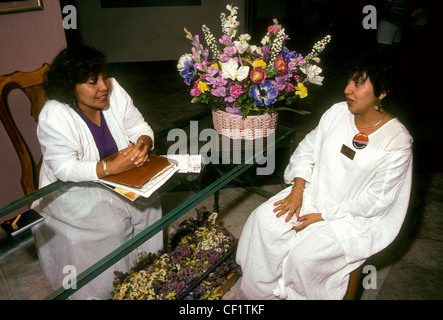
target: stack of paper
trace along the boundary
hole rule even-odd
[[[178,162],[179,173],[198,173],[201,171],[202,165],[201,167],[202,161],[202,156],[198,154],[198,155],[181,154],[175,155],[177,154],[169,155],[169,154],[164,156],[168,158],[174,160]]]
[[[149,156],[151,160],[141,168],[136,168],[119,175],[106,177],[98,180],[100,183],[114,191],[133,201],[140,196],[147,198],[167,181],[173,174],[179,170],[177,161],[171,159],[167,159],[166,163],[160,171],[159,169],[156,173],[148,172],[150,167],[155,167],[154,162],[158,163],[163,157],[153,155]],[[147,178],[143,184],[131,184],[134,179],[134,173],[139,174],[146,174],[153,175]]]

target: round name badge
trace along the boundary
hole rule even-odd
[[[368,145],[369,141],[369,139],[367,135],[363,133],[359,133],[355,135],[352,141],[353,145],[356,149],[363,149]]]

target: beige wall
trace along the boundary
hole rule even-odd
[[[24,71],[31,71],[36,69],[46,62],[50,63],[57,53],[66,46],[65,34],[62,24],[62,17],[59,2],[55,0],[43,0],[44,10],[6,14],[0,15],[0,75],[11,73],[17,70]],[[3,206],[23,196],[23,192],[19,182],[21,170],[17,156],[3,126],[0,124],[0,206]],[[31,141],[29,146],[35,158],[40,159],[41,155],[38,141],[35,134],[36,124],[30,116],[29,102],[21,91],[15,90],[10,93],[9,100],[10,106],[19,104],[19,108],[11,111],[14,119],[25,137],[25,141]]]
[[[206,24],[216,34],[220,35],[220,12],[230,13],[226,10],[226,4],[233,4],[239,7],[238,19],[241,23],[240,29],[244,32],[245,0],[201,0],[201,6],[178,6],[123,8],[109,8],[101,9],[100,0],[91,0],[85,1],[79,0],[78,5],[78,29],[83,43],[97,47],[106,52],[110,62],[149,61],[178,60],[182,54],[189,52],[191,48],[189,40],[185,39],[184,26],[194,34],[200,34],[201,40],[205,41],[201,30],[202,24]]]
[[[238,19],[242,24],[240,29],[244,33],[245,23],[245,0],[202,0],[202,6],[176,7],[155,7],[104,9],[100,8],[100,0],[79,0],[77,4],[78,22],[78,31],[83,42],[105,51],[112,62],[177,60],[182,54],[190,52],[191,45],[182,28],[186,26],[193,34],[200,34],[202,42],[204,38],[201,29],[202,24],[208,25],[216,34],[220,34],[220,12],[227,12],[225,4],[233,4],[239,7]],[[62,24],[62,17],[59,0],[44,0],[44,10],[0,15],[0,75],[10,73],[17,70],[26,71],[35,70],[45,62],[51,62],[57,53],[67,45]],[[21,169],[14,149],[3,127],[0,125],[0,206],[4,206],[24,195],[19,182]],[[12,111],[15,120],[24,135],[25,141],[31,141],[29,147],[37,162],[41,156],[39,143],[35,135],[36,124],[29,115],[29,104],[23,93],[15,89],[10,96],[10,105],[17,101],[21,106]],[[0,222],[6,219],[0,217]]]

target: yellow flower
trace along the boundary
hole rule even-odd
[[[176,296],[176,291],[173,291],[167,295],[166,296],[165,298],[168,300],[174,300]]]
[[[218,63],[214,63],[209,67],[214,68],[216,68],[214,69],[220,70],[219,67]]]
[[[266,63],[261,59],[257,60],[255,60],[252,65],[253,65],[253,68],[260,67],[264,69],[265,67],[266,69]]]
[[[201,300],[219,300],[222,295],[221,293],[218,293],[214,291],[210,291],[208,290],[201,296]]]
[[[200,81],[198,85],[198,87],[201,91],[203,93],[209,90],[208,86],[206,82]]]
[[[306,87],[301,83],[298,83],[295,94],[300,96],[300,98],[304,98],[308,96],[308,91]]]

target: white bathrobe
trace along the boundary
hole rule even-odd
[[[78,182],[76,184],[53,193],[33,203],[33,208],[45,218],[44,222],[32,228],[42,268],[54,289],[72,285],[70,279],[75,273],[79,274],[159,219],[162,215],[161,207],[158,195],[154,193],[150,198],[146,199],[141,197],[132,203],[116,193],[97,183],[96,165],[99,160],[99,153],[92,135],[86,123],[70,106],[51,99],[46,103],[39,116],[37,133],[42,150],[43,159],[38,186],[43,187],[57,180]],[[136,141],[142,135],[148,135],[154,140],[153,131],[133,104],[132,100],[116,80],[111,78],[111,88],[108,105],[102,113],[119,150],[126,148],[131,141]],[[136,257],[135,253],[125,257],[70,297],[74,299],[110,299],[115,270],[127,272],[131,263]],[[162,234],[160,233],[148,241],[140,248],[148,252],[161,250],[163,246]]]
[[[273,211],[275,202],[284,198],[291,192],[290,186],[260,206],[252,213],[244,227],[238,246],[237,259],[243,270],[242,287],[247,299],[342,299],[346,292],[350,272],[362,264],[367,258],[388,246],[398,234],[403,222],[408,208],[412,176],[412,137],[397,118],[391,120],[369,136],[369,143],[366,148],[358,150],[353,147],[352,140],[358,131],[354,123],[354,118],[345,102],[335,104],[323,115],[317,127],[303,139],[290,159],[284,175],[285,183],[293,183],[294,177],[300,177],[307,181],[300,215],[311,213],[321,213],[324,221],[313,223],[298,234],[291,229],[296,223],[295,215],[287,224],[284,216],[277,219]],[[344,144],[356,152],[353,161],[340,152]]]

